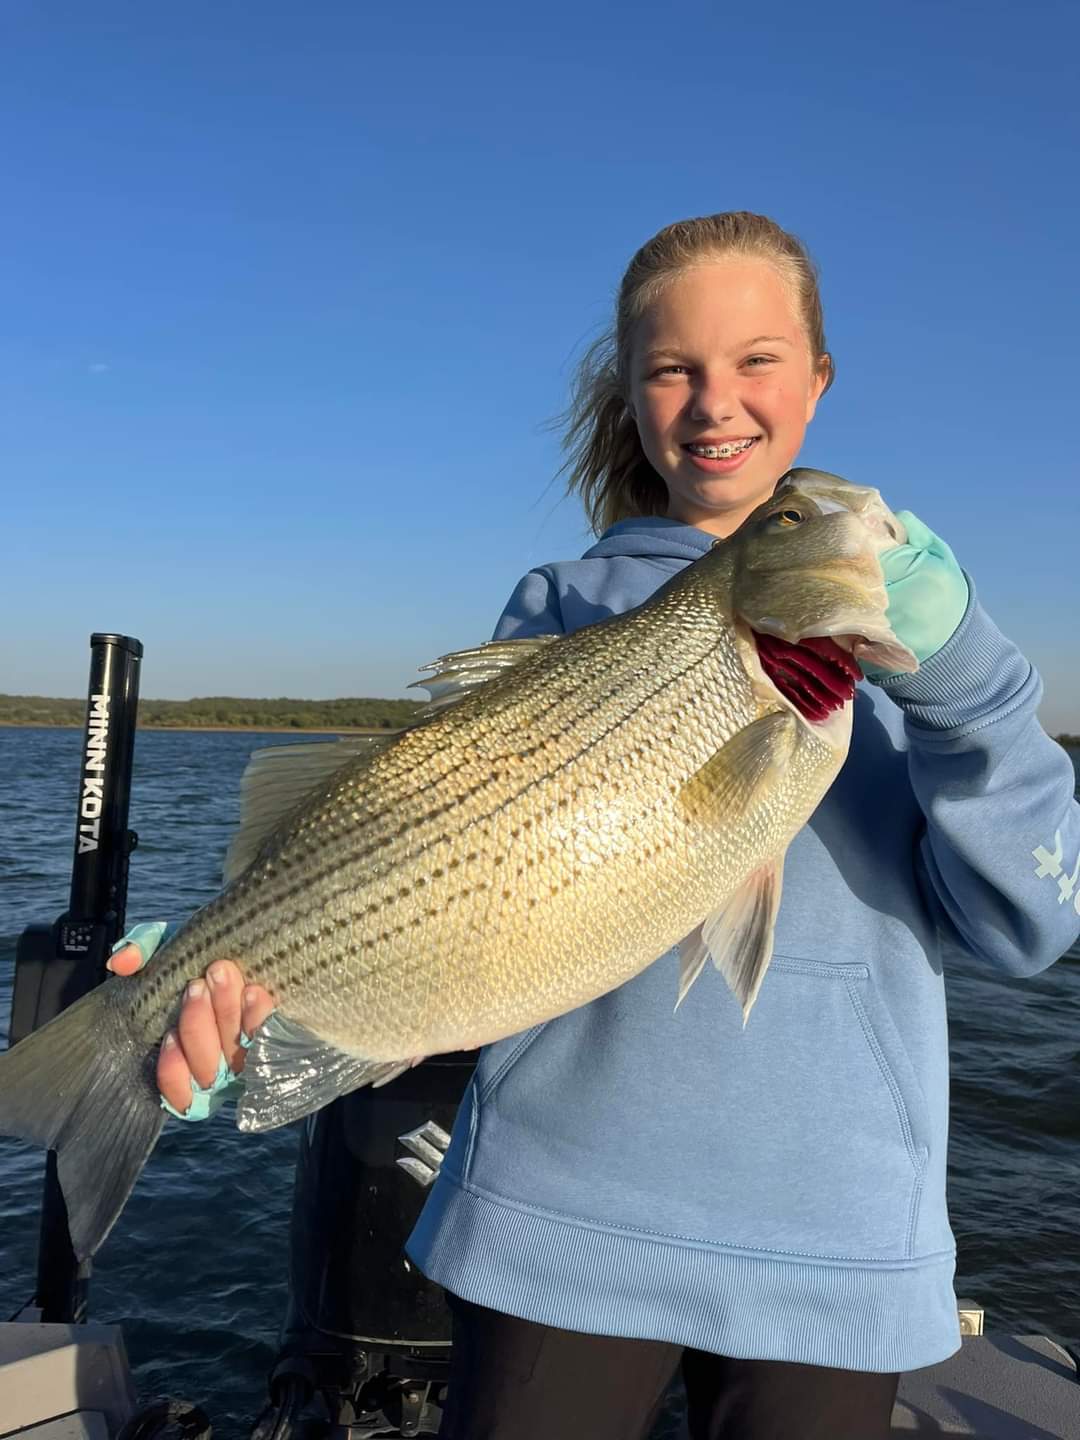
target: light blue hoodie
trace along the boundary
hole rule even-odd
[[[678,958],[670,952],[625,986],[579,1010],[485,1049],[458,1114],[451,1147],[407,1250],[426,1275],[471,1301],[546,1324],[592,1333],[659,1339],[722,1354],[878,1371],[907,1370],[940,1361],[960,1345],[953,1281],[955,1248],[945,1206],[949,1050],[941,961],[954,945],[1015,976],[1036,973],[1067,950],[1080,929],[1075,899],[1034,852],[1057,853],[1066,880],[1080,851],[1080,817],[1071,762],[1037,725],[1040,678],[979,608],[973,593],[957,634],[916,674],[858,688],[851,754],[835,784],[787,852],[774,958],[747,1026],[718,972],[707,966],[676,1014]],[[671,520],[652,517],[619,522],[579,561],[543,566],[520,581],[496,630],[497,639],[572,630],[635,606],[710,545],[711,535]]]

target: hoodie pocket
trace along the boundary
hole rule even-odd
[[[764,1251],[852,1259],[898,1260],[911,1257],[931,1137],[929,1109],[904,1044],[866,965],[822,963],[777,955],[744,1031],[738,1008],[711,967],[673,1016],[675,964],[664,961],[599,1001],[490,1049],[477,1074],[466,1164],[469,1181],[493,1196],[576,1220],[674,1238]]]
[[[930,1126],[929,1111],[923,1090],[901,1035],[875,983],[868,966],[820,966],[820,969],[841,971],[852,1009],[862,1030],[866,1045],[879,1071],[895,1110],[897,1125],[913,1171],[917,1175],[924,1173],[929,1153]],[[813,962],[784,961],[790,970],[812,973]]]
[[[469,1180],[476,1146],[482,1108],[486,1106],[503,1078],[528,1051],[546,1028],[543,1023],[528,1030],[481,1048],[480,1055],[456,1117],[451,1144],[441,1167],[442,1172],[459,1180]]]

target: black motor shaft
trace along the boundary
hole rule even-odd
[[[14,1044],[52,1019],[106,978],[105,964],[113,944],[124,930],[129,859],[138,839],[128,823],[142,644],[124,635],[95,633],[91,637],[91,660],[86,718],[80,756],[73,862],[68,909],[53,923],[29,925],[18,939],[9,1044]],[[43,1321],[70,1323],[85,1319],[89,1262],[80,1265],[72,1252],[65,1205],[56,1174],[56,1155],[50,1151],[46,1163],[35,1302]]]
[[[138,640],[114,634],[91,635],[91,663],[85,734],[80,766],[79,793],[68,919],[70,925],[109,923],[119,936],[124,925],[129,859],[134,844],[128,821],[140,667],[143,648]],[[76,934],[61,935],[62,953],[85,953],[85,947]]]

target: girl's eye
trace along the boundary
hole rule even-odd
[[[769,355],[754,355],[747,358],[744,363],[755,368],[775,362],[776,357]]]
[[[659,367],[652,373],[654,377],[668,374],[679,373],[687,373],[687,366],[675,364],[672,364]]]

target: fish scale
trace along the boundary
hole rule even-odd
[[[266,860],[204,911],[209,945],[195,922],[190,956],[179,937],[157,963],[178,971],[172,994],[202,969],[207,948],[242,959],[247,980],[265,985],[298,1022],[341,1045],[355,1046],[355,1026],[380,1030],[362,1052],[374,1060],[469,1046],[530,1025],[632,976],[683,935],[743,877],[730,871],[747,855],[758,864],[780,835],[763,811],[755,843],[744,830],[737,849],[710,827],[691,827],[678,809],[679,789],[732,734],[762,713],[739,662],[731,616],[715,603],[716,589],[686,586],[633,624],[580,632],[561,646],[555,667],[543,652],[524,674],[509,673],[351,774],[345,773],[281,835]],[[613,846],[612,809],[596,780],[638,756],[634,809]],[[509,891],[466,879],[527,834]],[[514,765],[521,734],[537,733],[536,712],[555,721],[526,764]],[[670,901],[626,908],[625,896],[639,890],[643,866]],[[323,977],[352,960],[360,967],[346,993]],[[617,928],[602,901],[611,887],[625,902]],[[786,814],[797,797],[784,785],[776,791],[775,814]],[[284,910],[291,915],[286,940],[268,918]],[[147,1029],[163,1028],[170,1014],[147,1014]],[[674,743],[672,715],[692,719]],[[551,693],[571,698],[571,708],[552,706]],[[836,752],[822,744],[819,759],[832,765]],[[417,915],[415,896],[422,887],[427,901]],[[476,937],[487,934],[485,952],[478,958]],[[503,1003],[501,990],[529,998]],[[278,856],[290,857],[283,882]],[[576,863],[591,854],[601,863]]]
[[[413,728],[355,755],[349,742],[256,753],[245,786],[245,812],[222,893],[187,922],[135,980],[109,982],[0,1059],[0,1130],[56,1146],[76,1250],[91,1254],[110,1227],[161,1129],[152,1065],[161,1036],[176,1021],[184,986],[220,957],[238,962],[247,981],[267,987],[278,1008],[253,1039],[239,1119],[246,1129],[283,1123],[362,1083],[382,1083],[418,1056],[472,1048],[551,1019],[625,983],[677,943],[683,953],[682,995],[710,954],[748,1015],[769,958],[783,855],[843,764],[850,733],[853,682],[839,670],[833,712],[812,724],[770,680],[757,657],[755,629],[794,644],[807,637],[844,636],[881,667],[912,668],[914,662],[888,629],[878,552],[896,539],[895,522],[874,492],[801,472],[734,535],[678,574],[638,609],[560,638],[505,642],[443,658],[430,685],[434,701]]]

